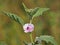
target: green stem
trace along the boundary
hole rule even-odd
[[[32,23],[33,17],[31,20],[30,18],[30,23]]]
[[[32,20],[30,20],[30,23],[32,23]]]
[[[33,41],[32,34],[31,32],[30,35],[30,36],[32,44],[35,43]]]

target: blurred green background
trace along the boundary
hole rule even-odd
[[[51,9],[49,10],[51,11],[46,12],[41,16],[37,17],[33,19],[33,24],[35,25],[35,29],[33,33],[33,38],[34,40],[36,36],[45,35],[50,35],[56,38],[54,39],[57,41],[58,45],[60,45],[60,0],[0,0],[0,40],[0,45],[24,45],[23,42],[23,41],[27,41],[30,42],[30,38],[29,35],[23,32],[23,28],[22,28],[21,24],[19,24],[13,20],[12,20],[7,16],[6,16],[2,13],[1,12],[2,11],[7,11],[18,15],[19,16],[27,23],[29,22],[29,18],[28,17],[24,11],[22,6],[22,2],[26,3],[24,4],[29,8],[39,7],[43,8],[41,7],[46,8],[46,7]]]

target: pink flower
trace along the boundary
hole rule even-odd
[[[32,32],[34,29],[34,25],[30,23],[28,23],[24,25],[23,28],[25,33]]]

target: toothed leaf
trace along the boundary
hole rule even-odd
[[[50,9],[48,8],[39,8],[33,16],[33,18],[41,15],[46,11]]]
[[[15,14],[3,11],[4,14],[14,20],[20,24],[24,25],[24,23],[23,19]]]
[[[56,45],[57,45],[57,43],[54,38],[55,37],[49,36],[43,35],[45,36],[40,36],[39,39],[47,42],[48,44],[50,41],[51,44]]]

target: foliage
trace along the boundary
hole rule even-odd
[[[56,40],[55,42],[54,37],[45,35],[43,35],[37,38],[38,40],[37,39],[34,43],[32,37],[32,33],[30,33],[31,41],[31,43],[28,43],[24,42],[25,45],[36,45],[36,43],[37,41],[37,45],[41,45],[42,44],[38,41],[42,41],[42,40],[47,42],[48,44],[49,42],[52,43],[53,45],[57,45]],[[29,9],[24,5],[26,4],[22,3],[26,13],[31,17],[31,21],[34,17],[40,16],[46,11],[50,9],[48,8],[41,8],[37,7],[33,9]],[[3,11],[3,13],[9,17],[14,20],[20,24],[21,22],[22,26],[25,24],[22,18],[12,13],[7,12]],[[28,26],[28,28],[29,28],[29,27]],[[38,44],[38,42],[39,42],[39,43]]]
[[[50,9],[48,8],[44,8],[36,7],[33,9],[29,9],[24,5],[26,4],[22,3],[24,8],[28,15],[29,15],[33,18],[39,16],[40,16],[46,11]]]
[[[3,11],[3,13],[9,17],[14,20],[20,24],[20,22],[23,26],[24,24],[24,22],[22,18],[12,13],[7,12]]]
[[[46,35],[42,35],[39,37],[39,41],[40,40],[46,41],[46,43],[50,43],[49,42],[54,45],[58,45],[57,44],[54,38],[54,37]]]

